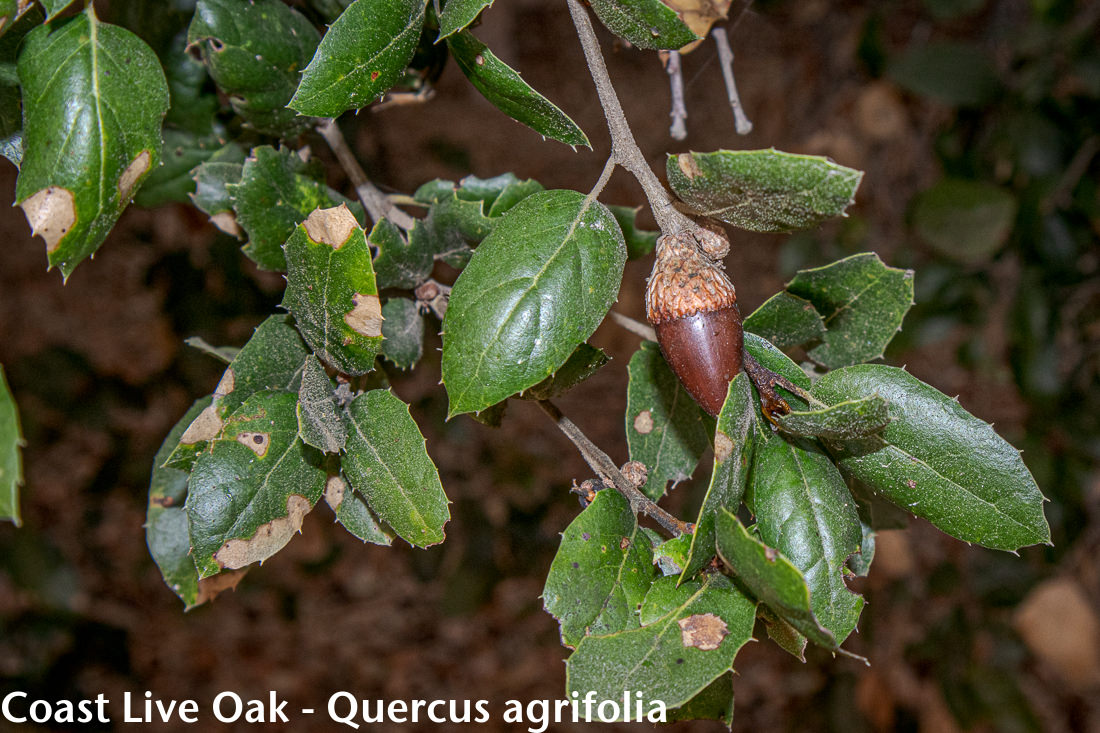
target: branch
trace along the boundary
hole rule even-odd
[[[651,517],[663,528],[675,537],[693,532],[690,525],[671,515],[646,496],[625,477],[607,454],[599,448],[570,420],[549,400],[539,400],[538,404],[544,412],[574,444],[586,462],[601,479],[613,485],[628,502],[635,516],[643,514]]]
[[[369,181],[334,119],[326,119],[317,127],[317,131],[325,140],[355,187],[357,195],[371,220],[377,222],[387,217],[393,224],[404,230],[411,229],[415,222],[414,218],[398,208],[378,189]]]
[[[578,0],[568,0],[569,8],[577,33],[607,121],[612,143],[611,155],[615,163],[621,165],[635,177],[643,189],[661,231],[666,234],[676,234],[682,230],[694,228],[693,222],[675,208],[671,196],[650,168],[636,142],[610,79],[596,36],[587,12]]]
[[[682,141],[687,138],[686,119],[688,115],[684,99],[684,90],[681,61],[681,54],[677,51],[669,51],[665,63],[665,69],[670,78],[670,85],[671,103],[670,116],[672,121],[670,127],[670,136],[677,141]]]
[[[656,342],[657,341],[655,330],[649,325],[612,310],[609,314],[612,320],[619,326],[643,339]]]
[[[736,132],[740,135],[747,135],[752,131],[753,125],[746,115],[741,103],[734,78],[732,67],[734,58],[725,29],[721,27],[715,27],[711,33],[717,46],[720,64],[727,92],[728,100],[734,116]]]

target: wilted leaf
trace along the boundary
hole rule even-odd
[[[826,219],[841,215],[851,203],[862,177],[862,172],[838,165],[822,157],[790,154],[770,149],[766,150],[736,151],[721,150],[711,153],[685,153],[668,156],[666,168],[669,183],[676,195],[698,213],[750,231],[782,232],[813,228]]]
[[[23,208],[33,232],[45,239],[50,266],[59,266],[66,279],[81,260],[95,252],[128,204],[149,171],[159,163],[161,146],[160,127],[168,106],[168,90],[158,59],[145,43],[125,29],[100,22],[91,5],[83,13],[54,26],[40,26],[25,36],[17,69],[24,96],[23,156],[16,188],[16,201]]]
[[[578,515],[562,535],[562,540],[549,572],[543,594],[545,609],[560,621],[562,641],[566,646],[575,647],[586,634],[603,634],[639,627],[638,609],[649,589],[655,573],[649,540],[639,531],[637,520],[625,499],[614,490],[598,491],[593,502]]]
[[[529,196],[505,214],[476,251],[454,286],[444,323],[442,371],[450,402],[449,415],[481,411],[553,374],[582,342],[594,332],[617,295],[625,259],[625,245],[613,216],[600,204],[575,191],[545,191]]]
[[[556,106],[528,85],[517,72],[505,64],[474,36],[466,31],[461,31],[447,38],[447,44],[458,66],[479,92],[495,106],[507,115],[531,128],[542,135],[572,146],[589,146],[588,138],[576,124]]]
[[[405,404],[388,390],[372,390],[356,398],[348,407],[350,427],[343,463],[345,474],[353,487],[364,496],[370,509],[401,537],[414,546],[425,547],[444,541],[444,526],[450,517],[447,498],[441,485],[436,467],[427,453],[424,439]]]

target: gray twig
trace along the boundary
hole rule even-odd
[[[678,51],[669,51],[665,60],[665,68],[670,80],[671,105],[670,110],[671,123],[670,128],[670,136],[677,141],[682,141],[687,137],[686,122],[688,115],[684,100],[684,88],[682,72],[681,56]]]
[[[734,58],[725,29],[721,27],[712,28],[711,34],[717,46],[720,64],[727,91],[728,100],[734,116],[736,132],[740,135],[747,135],[752,131],[753,125],[746,115],[739,97],[733,73],[733,64]]]

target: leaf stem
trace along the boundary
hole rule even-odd
[[[643,189],[659,227],[664,234],[675,234],[694,227],[693,222],[675,208],[671,196],[649,166],[637,144],[627,121],[616,92],[611,82],[594,30],[587,12],[578,0],[567,0],[573,21],[608,124],[612,145],[611,158],[634,176]]]
[[[543,411],[575,445],[586,462],[599,477],[612,485],[629,502],[632,512],[636,515],[644,514],[653,518],[659,525],[673,536],[678,536],[691,533],[690,526],[667,512],[646,496],[625,477],[607,454],[592,442],[572,421],[565,417],[558,407],[548,400],[538,400],[538,404]]]
[[[378,189],[370,182],[343,135],[335,119],[326,119],[317,128],[318,133],[323,137],[354,186],[358,197],[371,220],[375,223],[386,217],[394,224],[404,230],[410,230],[415,222],[414,218],[398,208]]]

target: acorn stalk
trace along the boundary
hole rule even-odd
[[[742,367],[743,330],[734,287],[718,261],[728,252],[728,241],[724,235],[707,227],[665,236],[658,238],[656,261],[646,289],[647,318],[653,326],[664,357],[687,391],[703,409],[717,417],[725,401],[729,384]]]

